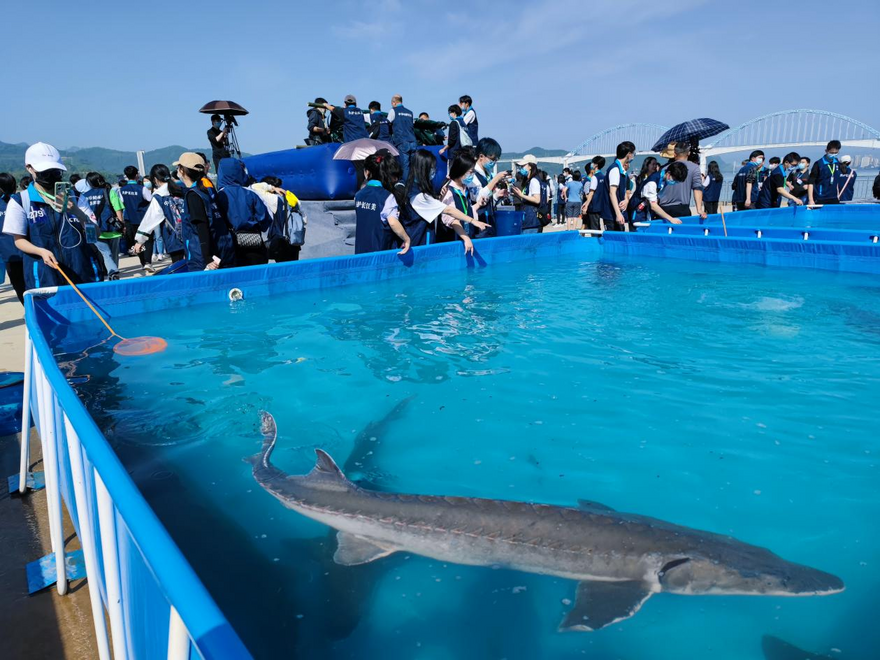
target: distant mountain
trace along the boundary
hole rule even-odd
[[[502,154],[501,160],[508,160],[520,158],[527,154],[532,154],[537,158],[565,156],[568,152],[568,150],[558,149],[547,149],[539,147],[534,147],[522,152],[507,152]]]
[[[90,171],[98,171],[108,177],[120,175],[127,165],[137,165],[137,157],[135,152],[122,151],[98,147],[73,147],[69,149],[60,150],[62,160],[70,172],[84,173]],[[10,172],[17,177],[24,176],[24,157],[28,143],[11,144],[0,142],[0,171]],[[188,148],[176,145],[146,152],[144,156],[145,166],[148,170],[155,164],[162,163],[170,166],[184,151],[206,151],[205,147],[195,148]]]

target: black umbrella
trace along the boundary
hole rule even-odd
[[[676,125],[666,131],[652,147],[652,151],[659,152],[663,150],[671,143],[677,143],[698,141],[718,134],[730,128],[728,124],[709,118],[698,118]]]
[[[247,110],[243,106],[231,101],[215,100],[204,105],[198,112],[208,114],[215,114],[227,116],[241,116],[249,114]]]

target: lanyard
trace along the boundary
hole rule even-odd
[[[471,212],[469,200],[467,198],[461,191],[454,187],[452,189],[454,193],[458,196],[461,202],[464,207],[464,214],[470,215]]]
[[[823,161],[824,159],[833,179],[836,171],[836,165],[832,165],[827,159],[827,157],[823,157]]]

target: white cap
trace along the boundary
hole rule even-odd
[[[61,161],[61,157],[59,151],[54,147],[46,143],[39,142],[27,148],[25,156],[25,165],[29,165],[39,172],[52,169],[59,169],[63,171],[67,171],[66,167]]]
[[[849,155],[845,155],[840,158],[840,162],[844,163],[848,163],[852,162],[852,157]]]
[[[533,164],[537,165],[537,160],[535,156],[531,154],[527,154],[521,159],[517,161],[517,164],[522,165],[529,164]]]

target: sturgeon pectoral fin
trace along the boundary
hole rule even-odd
[[[334,556],[334,561],[338,564],[348,566],[363,564],[387,556],[397,550],[381,547],[366,539],[341,531],[337,535],[338,546]]]
[[[594,631],[633,616],[653,593],[644,582],[636,581],[606,582],[602,581],[583,581],[578,584],[575,606],[564,617],[559,630]]]

